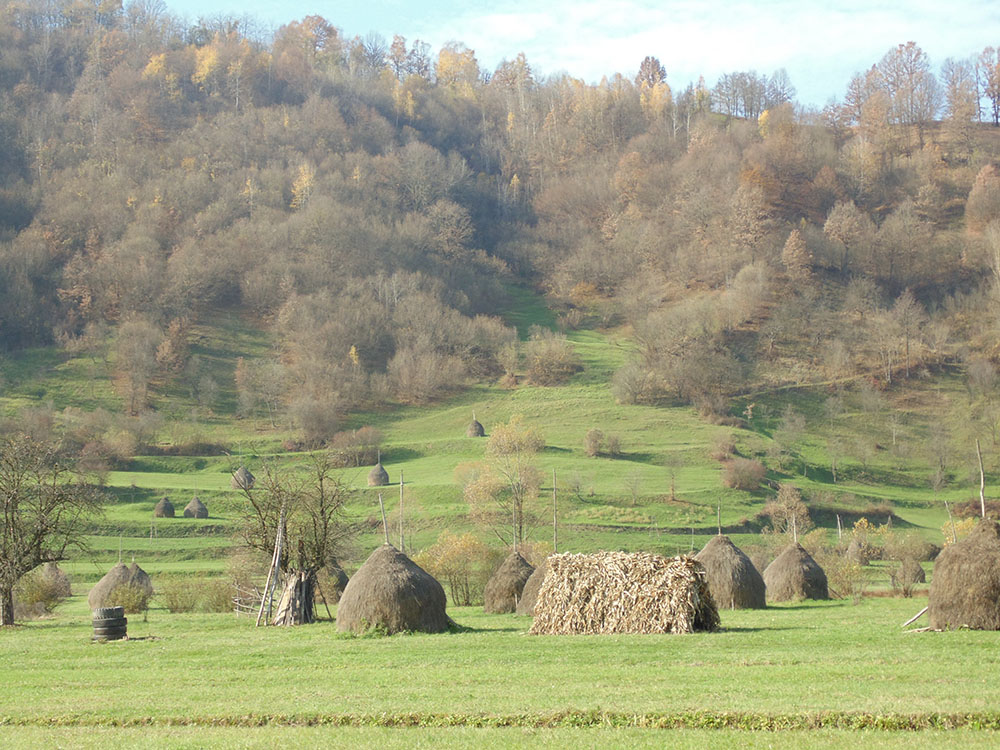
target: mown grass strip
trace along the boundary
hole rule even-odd
[[[791,714],[764,714],[741,712],[623,713],[596,711],[564,711],[550,714],[445,714],[414,712],[366,714],[257,714],[221,716],[134,717],[96,717],[64,716],[42,717],[0,717],[0,726],[70,727],[81,726],[126,728],[131,727],[256,727],[275,726],[304,727],[321,726],[398,728],[417,727],[525,728],[529,729],[570,728],[709,729],[769,732],[827,729],[889,732],[962,729],[1000,731],[1000,712],[892,714],[853,712],[818,712]]]

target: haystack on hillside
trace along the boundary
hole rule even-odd
[[[384,486],[389,484],[389,475],[383,466],[380,461],[370,470],[368,477],[368,486]]]
[[[525,584],[516,608],[516,614],[523,615],[533,616],[538,595],[548,570],[547,559],[541,562],[535,569]]]
[[[255,481],[254,475],[244,466],[241,466],[233,473],[230,484],[233,489],[249,489],[253,488]]]
[[[476,437],[485,437],[485,431],[483,426],[474,416],[471,422],[468,426],[466,432],[467,437],[473,438]]]
[[[698,630],[712,631],[719,627],[719,618],[703,568],[700,563],[690,557],[667,558],[648,553],[599,552],[594,554],[569,554],[553,555],[548,558],[548,570],[535,605],[531,634],[689,633]]]
[[[375,550],[350,580],[340,600],[337,613],[337,630],[363,632],[371,628],[379,628],[390,634],[405,631],[442,632],[448,629],[449,619],[446,613],[446,599],[444,590],[438,581],[391,545],[385,544]]]
[[[484,595],[484,612],[489,613],[510,613],[514,612],[523,592],[524,588],[534,569],[516,550],[508,556],[489,580],[486,585]]]
[[[1000,630],[1000,524],[983,518],[966,538],[944,548],[935,561],[928,600],[930,627],[937,629],[954,629],[962,627],[983,630]]]
[[[209,517],[208,510],[207,508],[197,496],[192,498],[192,499],[184,509],[183,514],[185,518],[193,518],[204,519]]]
[[[175,509],[173,505],[167,497],[163,497],[154,507],[153,516],[157,518],[171,518],[175,517]]]
[[[829,599],[827,579],[825,572],[800,544],[794,542],[785,548],[765,570],[763,575],[767,600],[773,602],[791,601],[804,599],[823,600]]]
[[[726,536],[720,534],[711,539],[694,558],[704,566],[713,598],[719,607],[732,609],[757,608],[765,608],[765,585],[762,576],[749,558]]]
[[[133,563],[130,568],[123,563],[118,563],[94,586],[88,596],[88,604],[92,610],[105,606],[105,602],[113,591],[120,586],[132,586],[142,589],[147,596],[152,595],[153,589],[150,578],[137,564]]]

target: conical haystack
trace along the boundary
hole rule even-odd
[[[168,497],[163,497],[154,507],[153,516],[157,518],[173,518],[175,515],[175,510],[173,504],[169,501]]]
[[[61,597],[68,597],[72,595],[70,577],[54,562],[49,562],[44,564],[42,571],[42,577],[50,584],[57,595]]]
[[[982,519],[966,538],[944,548],[935,561],[928,600],[930,627],[937,629],[955,629],[963,627],[981,630],[1000,630],[1000,526],[994,520]]]
[[[524,588],[534,569],[518,552],[512,552],[503,562],[486,584],[484,595],[484,612],[489,613],[513,613],[522,595]]]
[[[762,608],[766,606],[764,580],[750,559],[726,536],[721,534],[712,538],[695,557],[704,566],[713,598],[720,608],[740,609],[747,608]]]
[[[88,604],[92,610],[105,606],[106,600],[113,591],[120,586],[133,586],[144,591],[147,596],[152,595],[153,589],[150,578],[137,564],[133,563],[130,568],[123,563],[117,563],[92,589],[88,596]]]
[[[389,634],[405,631],[442,632],[448,629],[449,619],[446,613],[446,599],[444,590],[438,581],[391,545],[386,544],[376,549],[350,580],[338,604],[337,619],[338,630],[345,631],[363,632],[371,628],[378,628]]]
[[[805,599],[822,600],[829,599],[827,579],[825,572],[799,543],[793,542],[784,549],[764,571],[763,578],[766,588],[766,599],[771,602],[793,601]]]
[[[593,554],[566,554],[549,556],[546,575],[535,605],[531,634],[689,633],[698,630],[713,631],[719,627],[719,617],[701,563],[690,557],[667,558],[648,553],[600,552]]]
[[[341,568],[336,560],[331,559],[330,563],[322,570],[321,581],[321,591],[328,604],[332,605],[339,602],[347,585],[349,582],[349,578],[345,571]]]
[[[548,567],[548,559],[541,562],[534,570],[526,582],[523,589],[515,611],[519,615],[533,616],[538,594],[544,581]]]
[[[230,484],[233,489],[249,489],[253,488],[255,481],[254,475],[244,466],[241,466],[233,473]]]
[[[371,469],[371,470],[368,476],[368,486],[384,486],[389,484],[389,475],[383,466],[380,461]]]
[[[485,431],[483,426],[474,416],[466,431],[466,436],[472,438],[485,436]]]
[[[185,518],[193,518],[204,519],[209,517],[208,510],[207,508],[197,496],[192,498],[192,499],[184,509],[183,514]]]

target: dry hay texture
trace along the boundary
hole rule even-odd
[[[466,436],[472,438],[485,436],[485,431],[482,424],[474,418],[467,428],[466,432]]]
[[[929,591],[929,612],[930,626],[935,629],[955,629],[965,627],[981,630],[1000,630],[1000,527],[995,521],[982,519],[966,538],[945,548],[936,559]]]
[[[233,473],[230,484],[233,489],[252,489],[255,482],[255,477],[245,466],[241,466]]]
[[[819,600],[829,599],[828,582],[824,571],[800,544],[793,542],[786,547],[764,571],[763,577],[766,587],[767,600],[772,602],[795,601],[806,599]]]
[[[533,616],[538,595],[544,581],[548,568],[548,559],[541,562],[528,579],[523,589],[516,608],[516,614],[523,615]]]
[[[196,496],[195,496],[184,509],[183,513],[184,517],[189,518],[205,519],[209,517],[208,510],[202,501]]]
[[[717,535],[711,539],[695,557],[705,569],[710,589],[714,600],[719,607],[734,609],[762,608],[766,606],[764,580],[750,559],[726,535]]]
[[[153,515],[157,518],[173,518],[175,515],[175,510],[173,505],[167,497],[163,497],[154,507]]]
[[[323,581],[321,590],[328,604],[338,604],[346,587],[349,582],[349,578],[346,573],[335,560],[332,560],[323,570]]]
[[[498,614],[514,612],[527,582],[535,569],[517,552],[512,552],[503,562],[487,583],[484,592],[484,609],[486,613]]]
[[[350,579],[340,600],[336,617],[339,631],[364,632],[374,628],[390,634],[404,631],[443,632],[447,630],[450,621],[446,613],[446,599],[444,590],[440,583],[406,556],[387,543],[375,550],[364,564]]]
[[[382,464],[379,461],[371,470],[368,476],[368,486],[384,486],[389,484],[389,476]]]
[[[719,628],[719,617],[702,565],[692,557],[667,558],[649,553],[599,552],[592,554],[559,554],[548,557],[548,568],[535,605],[531,634],[689,633],[695,631],[713,631]]]
[[[120,586],[132,586],[142,589],[148,597],[154,593],[150,577],[136,563],[132,563],[131,568],[123,563],[117,563],[91,590],[88,596],[88,604],[92,610],[105,606],[105,602],[113,591]]]

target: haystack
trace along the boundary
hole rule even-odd
[[[250,489],[254,486],[255,477],[245,466],[241,466],[233,473],[230,484],[233,489]]]
[[[185,518],[193,518],[204,519],[209,517],[208,510],[202,501],[195,495],[184,509],[183,514]]]
[[[467,437],[473,438],[478,437],[485,437],[485,431],[483,425],[477,420],[473,414],[473,418],[471,422],[468,426],[466,432]]]
[[[535,569],[525,584],[516,608],[516,614],[523,615],[533,616],[538,595],[548,570],[547,559],[541,562]]]
[[[489,580],[486,585],[484,595],[484,612],[489,613],[510,613],[514,612],[523,592],[524,588],[534,569],[516,550],[508,556]]]
[[[982,519],[965,539],[944,548],[935,561],[928,600],[930,627],[937,629],[955,629],[963,627],[981,630],[1000,630],[1000,526],[994,520]]]
[[[72,594],[70,577],[54,562],[49,562],[44,564],[41,575],[52,587],[55,593],[61,597],[68,597]]]
[[[450,621],[446,613],[446,599],[444,590],[438,581],[391,545],[385,544],[375,550],[350,580],[340,600],[337,613],[337,630],[363,632],[371,628],[379,628],[390,634],[405,631],[442,632],[447,630]]]
[[[368,476],[368,486],[384,486],[389,484],[389,475],[383,466],[380,461],[371,469],[371,470]]]
[[[713,598],[718,606],[731,609],[762,608],[766,606],[764,580],[750,559],[726,536],[721,534],[712,538],[695,557],[704,567]]]
[[[175,515],[175,510],[173,504],[169,501],[168,497],[163,497],[154,507],[153,516],[157,518],[173,518]]]
[[[150,578],[136,563],[132,563],[131,567],[119,562],[94,586],[88,596],[88,604],[92,610],[106,606],[106,601],[112,592],[120,586],[132,586],[142,589],[147,596],[152,595],[153,589]]]
[[[339,602],[349,581],[349,577],[339,564],[335,559],[331,559],[328,565],[323,568],[321,591],[328,604],[332,605]]]
[[[899,569],[890,574],[896,584],[902,586],[913,585],[919,583],[926,583],[926,574],[920,563],[913,559],[908,557],[901,561]]]
[[[825,572],[799,543],[793,542],[786,547],[764,571],[763,578],[766,588],[767,601],[778,602],[807,599],[820,600],[829,599],[827,579]]]
[[[530,634],[686,633],[699,630],[712,631],[719,627],[719,616],[709,588],[704,569],[694,558],[685,556],[670,558],[648,553],[599,552],[592,554],[569,554],[553,555],[548,558],[548,570],[536,602]]]

